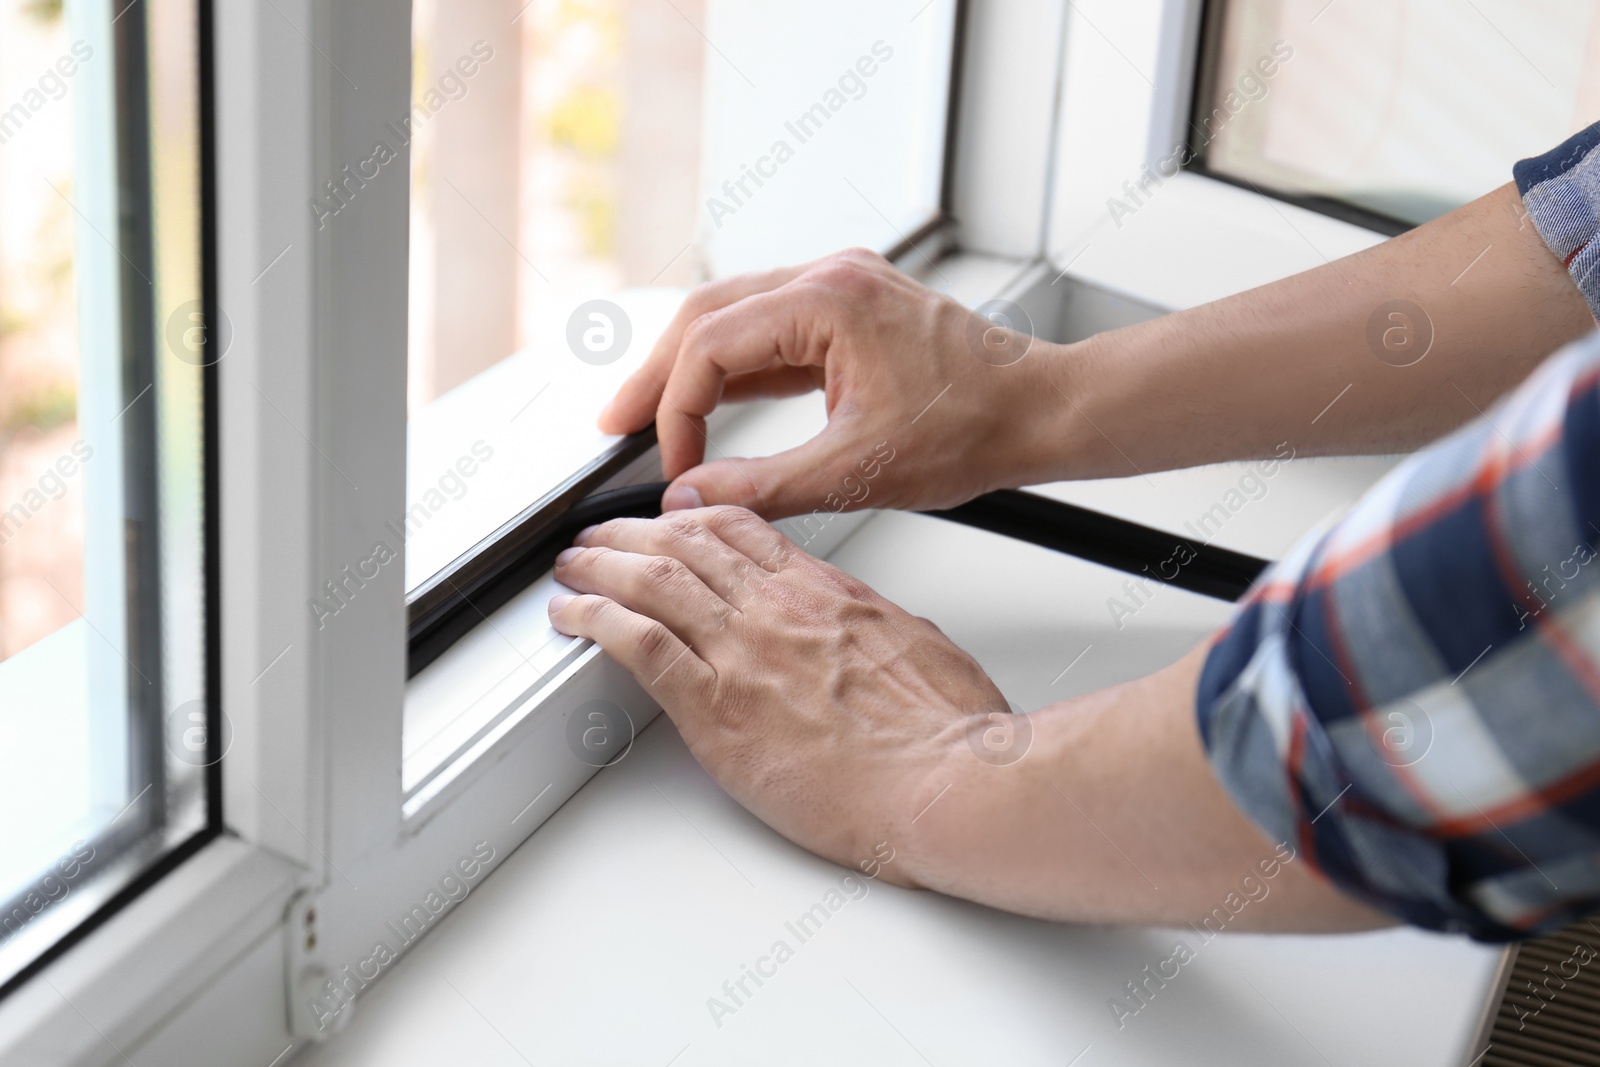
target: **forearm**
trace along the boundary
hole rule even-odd
[[[919,779],[922,794],[896,854],[901,879],[1010,911],[1057,920],[1180,925],[1201,920],[1221,906],[1229,916],[1228,929],[1329,930],[1368,928],[1391,921],[1347,898],[1309,868],[1294,842],[1271,842],[1240,813],[1207,766],[1194,722],[1194,691],[1204,647],[1155,675],[1032,713],[1032,740],[1022,758],[1002,766],[976,758],[964,737],[951,737],[945,761]]]
[[[1052,451],[1055,478],[1111,476],[1268,455],[1287,440],[1298,455],[1388,452],[1415,447],[1474,417],[1555,349],[1594,325],[1582,297],[1523,212],[1515,187],[1509,185],[1379,246],[1268,285],[1050,352],[1049,371],[1058,390],[1073,400],[1056,408],[1040,445]],[[1379,309],[1401,299],[1422,310],[1410,320],[1389,317]]]

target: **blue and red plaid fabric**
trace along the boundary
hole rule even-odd
[[[1505,941],[1552,929],[1600,908],[1600,555],[1600,338],[1592,335],[1551,356],[1525,383],[1472,423],[1402,462],[1333,527],[1308,537],[1265,575],[1209,652],[1196,695],[1201,729],[1213,768],[1242,809],[1275,840],[1290,840],[1344,891],[1411,924]],[[1600,127],[1599,123],[1542,157],[1518,163],[1513,172],[1531,220],[1597,312],[1600,307]]]

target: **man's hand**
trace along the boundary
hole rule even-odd
[[[557,578],[584,595],[551,600],[551,621],[561,632],[595,639],[657,698],[711,777],[749,810],[792,841],[851,868],[894,849],[880,873],[887,881],[938,890],[1018,912],[1057,919],[1177,924],[1202,919],[1250,879],[1261,897],[1230,929],[1325,929],[1363,928],[1388,921],[1342,896],[1296,857],[1296,842],[1271,843],[1234,806],[1207,766],[1195,724],[1194,691],[1203,648],[1148,678],[1015,718],[982,668],[930,623],[910,615],[835,568],[808,556],[747,510],[719,507],[678,512],[656,520],[622,519],[593,528],[557,561]]]
[[[656,421],[665,475],[674,480],[663,501],[666,509],[737,503],[772,519],[827,507],[830,511],[863,506],[923,509],[955,505],[990,489],[1048,479],[1062,451],[1045,422],[1067,410],[1064,363],[1049,356],[1059,347],[1002,328],[908,278],[875,253],[854,249],[799,267],[712,282],[692,292],[642,367],[626,382],[600,420],[605,432],[630,433]],[[724,401],[797,394],[823,387],[830,419],[826,430],[800,447],[770,458],[703,462],[706,416]],[[862,464],[883,468],[863,495]]]
[[[965,723],[988,712],[1008,713],[1006,702],[979,666],[930,623],[904,612],[846,574],[806,554],[748,510],[720,507],[678,512],[658,520],[617,519],[592,529],[557,560],[556,577],[584,595],[552,600],[551,622],[564,633],[593,638],[637,678],[670,715],[695,757],[732,796],[774,829],[802,846],[850,867],[871,856],[878,841],[905,842],[905,827],[936,794],[929,777],[963,741]],[[888,880],[905,882],[904,864],[884,869]]]
[[[662,504],[669,509],[732,502],[774,519],[819,508],[952,506],[988,490],[1070,479],[1114,477],[1275,454],[1286,440],[1300,456],[1397,451],[1416,447],[1475,417],[1558,346],[1595,326],[1565,268],[1530,225],[1515,186],[1508,185],[1379,246],[1246,292],[1065,345],[1010,334],[905,276],[873,253],[853,249],[807,265],[716,281],[692,292],[642,368],[626,383],[600,421],[603,431],[626,434],[656,421],[666,476],[675,479]],[[829,426],[811,442],[769,459],[720,461],[702,465],[705,416],[723,401],[801,393],[820,387],[826,391]],[[1402,304],[1415,350],[1389,351],[1385,324]],[[865,487],[861,466],[880,459],[885,446],[896,459]]]

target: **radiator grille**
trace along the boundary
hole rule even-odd
[[[1483,1067],[1600,1067],[1600,923],[1584,919],[1557,932],[1522,944],[1498,1009],[1487,1047],[1479,1061]]]

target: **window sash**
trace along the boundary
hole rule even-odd
[[[54,902],[35,913],[45,877],[62,878],[53,865],[0,908],[0,917],[27,916],[0,951],[0,999],[13,992],[220,832],[220,713],[215,687],[215,649],[206,639],[216,606],[215,574],[200,564],[200,589],[189,590],[180,572],[194,561],[173,550],[189,516],[203,529],[196,541],[209,543],[215,532],[214,493],[171,476],[172,425],[194,402],[198,424],[212,428],[211,369],[201,370],[198,395],[185,389],[196,384],[160,342],[162,305],[212,295],[187,289],[190,276],[209,277],[203,250],[171,235],[185,218],[185,207],[161,199],[198,175],[205,187],[205,143],[175,155],[157,150],[159,124],[180,129],[197,120],[183,92],[163,95],[152,69],[158,49],[180,31],[139,7],[102,0],[70,7],[66,16],[73,38],[87,43],[98,62],[83,62],[75,75],[73,194],[69,202],[78,214],[73,257],[79,296],[82,431],[99,460],[86,466],[85,606],[76,637],[84,642],[94,806],[116,814],[87,840],[62,846],[63,861],[90,868]],[[181,695],[201,698],[207,747],[198,772],[175,774],[167,716]],[[53,655],[58,644],[41,642],[18,656]],[[192,56],[197,97],[204,94],[200,54]],[[186,633],[186,613],[198,610],[200,633]],[[199,603],[181,606],[174,591],[195,591]],[[196,668],[202,693],[193,692],[186,666]],[[157,218],[163,203],[174,205],[169,218]],[[212,470],[212,457],[200,456],[201,469]]]
[[[1058,270],[1091,284],[1167,310],[1198,305],[1305,270],[1382,242],[1385,233],[1189,169],[1139,187],[1147,167],[1152,171],[1188,142],[1204,0],[1164,0],[1158,5],[1119,5],[1107,0],[1074,0],[1066,12],[1066,51],[1051,180],[1052,204],[1047,248]],[[1120,101],[1113,116],[1100,103],[1109,97]],[[1130,214],[1110,206],[1114,199],[1134,208]]]

